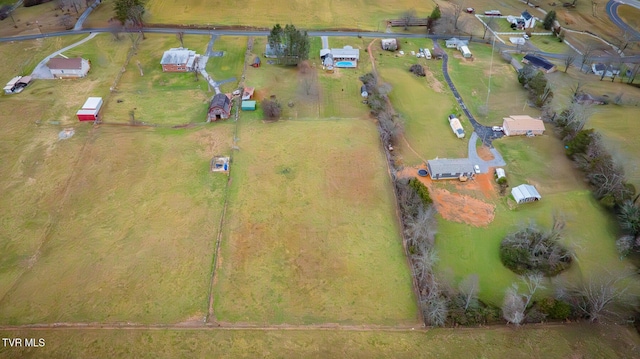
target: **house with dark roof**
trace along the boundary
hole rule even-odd
[[[524,21],[524,27],[525,29],[532,28],[535,26],[536,18],[530,14],[527,10],[526,10],[521,13],[521,17]]]
[[[90,69],[90,64],[89,60],[81,58],[71,58],[55,57],[57,58],[52,58],[48,61],[47,66],[50,70],[51,73],[54,78],[81,78],[86,76]]]
[[[226,119],[230,117],[231,106],[232,106],[230,97],[225,94],[220,93],[213,96],[212,100],[210,102],[208,113],[207,122],[216,121],[220,119]]]
[[[184,48],[172,48],[164,52],[161,62],[163,72],[189,72],[194,71],[197,66],[199,55],[195,51]]]
[[[447,179],[460,179],[464,177],[472,177],[474,174],[474,167],[468,158],[460,158],[458,159],[438,159],[428,160],[427,163],[428,172],[432,180]]]
[[[555,65],[549,61],[542,57],[530,54],[526,54],[523,59],[522,62],[526,64],[530,64],[533,66],[546,73],[550,73],[556,71],[557,69],[556,65]]]

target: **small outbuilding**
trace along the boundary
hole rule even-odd
[[[388,39],[381,39],[381,46],[383,50],[392,51],[396,51],[398,48],[397,40],[394,38],[390,38]]]
[[[368,92],[366,87],[367,86],[363,84],[361,87],[360,91],[361,93],[361,97],[366,98],[368,97]]]
[[[506,136],[510,136],[525,135],[529,136],[542,135],[545,130],[544,122],[542,120],[533,118],[527,115],[511,115],[511,116],[503,118],[503,130]]]
[[[207,122],[216,121],[220,119],[226,119],[230,117],[231,106],[232,106],[231,102],[230,97],[222,93],[220,93],[213,96],[212,100],[210,102],[208,113]]]
[[[430,177],[434,180],[445,179],[459,179],[471,177],[474,175],[474,167],[468,158],[461,158],[459,159],[436,159],[427,161],[427,166]]]
[[[535,187],[527,184],[523,184],[512,188],[511,193],[515,200],[517,204],[532,202],[541,200],[541,196]]]
[[[103,101],[101,97],[89,97],[83,105],[81,109],[77,111],[76,115],[79,121],[94,121],[98,120],[100,110],[103,104]]]
[[[7,83],[4,89],[5,94],[14,94],[22,92],[27,85],[32,81],[32,76],[16,76],[11,80]]]
[[[47,66],[50,70],[51,73],[54,78],[81,78],[86,76],[90,69],[90,64],[89,60],[81,58],[71,58],[55,57],[57,58],[52,58],[48,61]]]
[[[443,49],[439,47],[434,47],[432,50],[433,58],[437,59],[439,60],[444,58],[445,53]]]
[[[256,109],[256,101],[250,101],[246,100],[248,101],[242,101],[241,105],[241,109],[244,111],[255,111]]]
[[[211,172],[218,172],[229,173],[230,165],[230,157],[220,156],[217,156],[213,157],[210,163],[210,168]]]
[[[251,65],[252,67],[257,68],[261,66],[261,60],[259,56],[256,56],[253,61]]]
[[[501,168],[496,168],[495,171],[496,176],[496,180],[500,180],[498,179],[506,177],[505,169]]]
[[[254,87],[245,87],[242,94],[242,99],[243,101],[247,100],[251,100],[253,98],[255,89]]]
[[[471,58],[472,56],[472,54],[468,47],[469,46],[464,45],[459,47],[459,50],[462,54],[464,58]]]

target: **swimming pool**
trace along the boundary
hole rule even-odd
[[[335,63],[336,68],[337,67],[356,67],[356,65],[354,62],[350,61],[339,61]]]

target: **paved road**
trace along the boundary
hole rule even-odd
[[[96,0],[92,5],[87,8],[79,18],[74,27],[73,30],[81,30],[83,26],[83,24],[91,13],[101,2],[101,0]]]
[[[611,21],[617,26],[632,37],[634,41],[640,40],[640,32],[627,24],[621,19],[617,12],[619,5],[628,5],[640,9],[640,1],[634,0],[610,0],[606,5],[605,9]]]
[[[77,46],[95,37],[99,33],[91,33],[90,35],[80,41],[66,47],[51,54],[43,59],[35,68],[31,75],[35,79],[54,79],[50,71],[46,66],[47,62],[53,57],[57,56],[72,48]]]

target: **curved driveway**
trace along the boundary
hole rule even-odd
[[[610,0],[606,5],[605,9],[610,19],[613,23],[624,31],[628,34],[635,40],[640,40],[640,32],[627,24],[621,19],[617,12],[618,7],[621,5],[628,5],[640,9],[640,1],[636,0]]]
[[[75,43],[53,53],[43,59],[35,68],[31,75],[35,79],[54,79],[50,71],[46,66],[47,62],[52,58],[72,48],[84,43],[89,40],[95,37],[99,33],[90,33],[90,35],[83,39]]]

